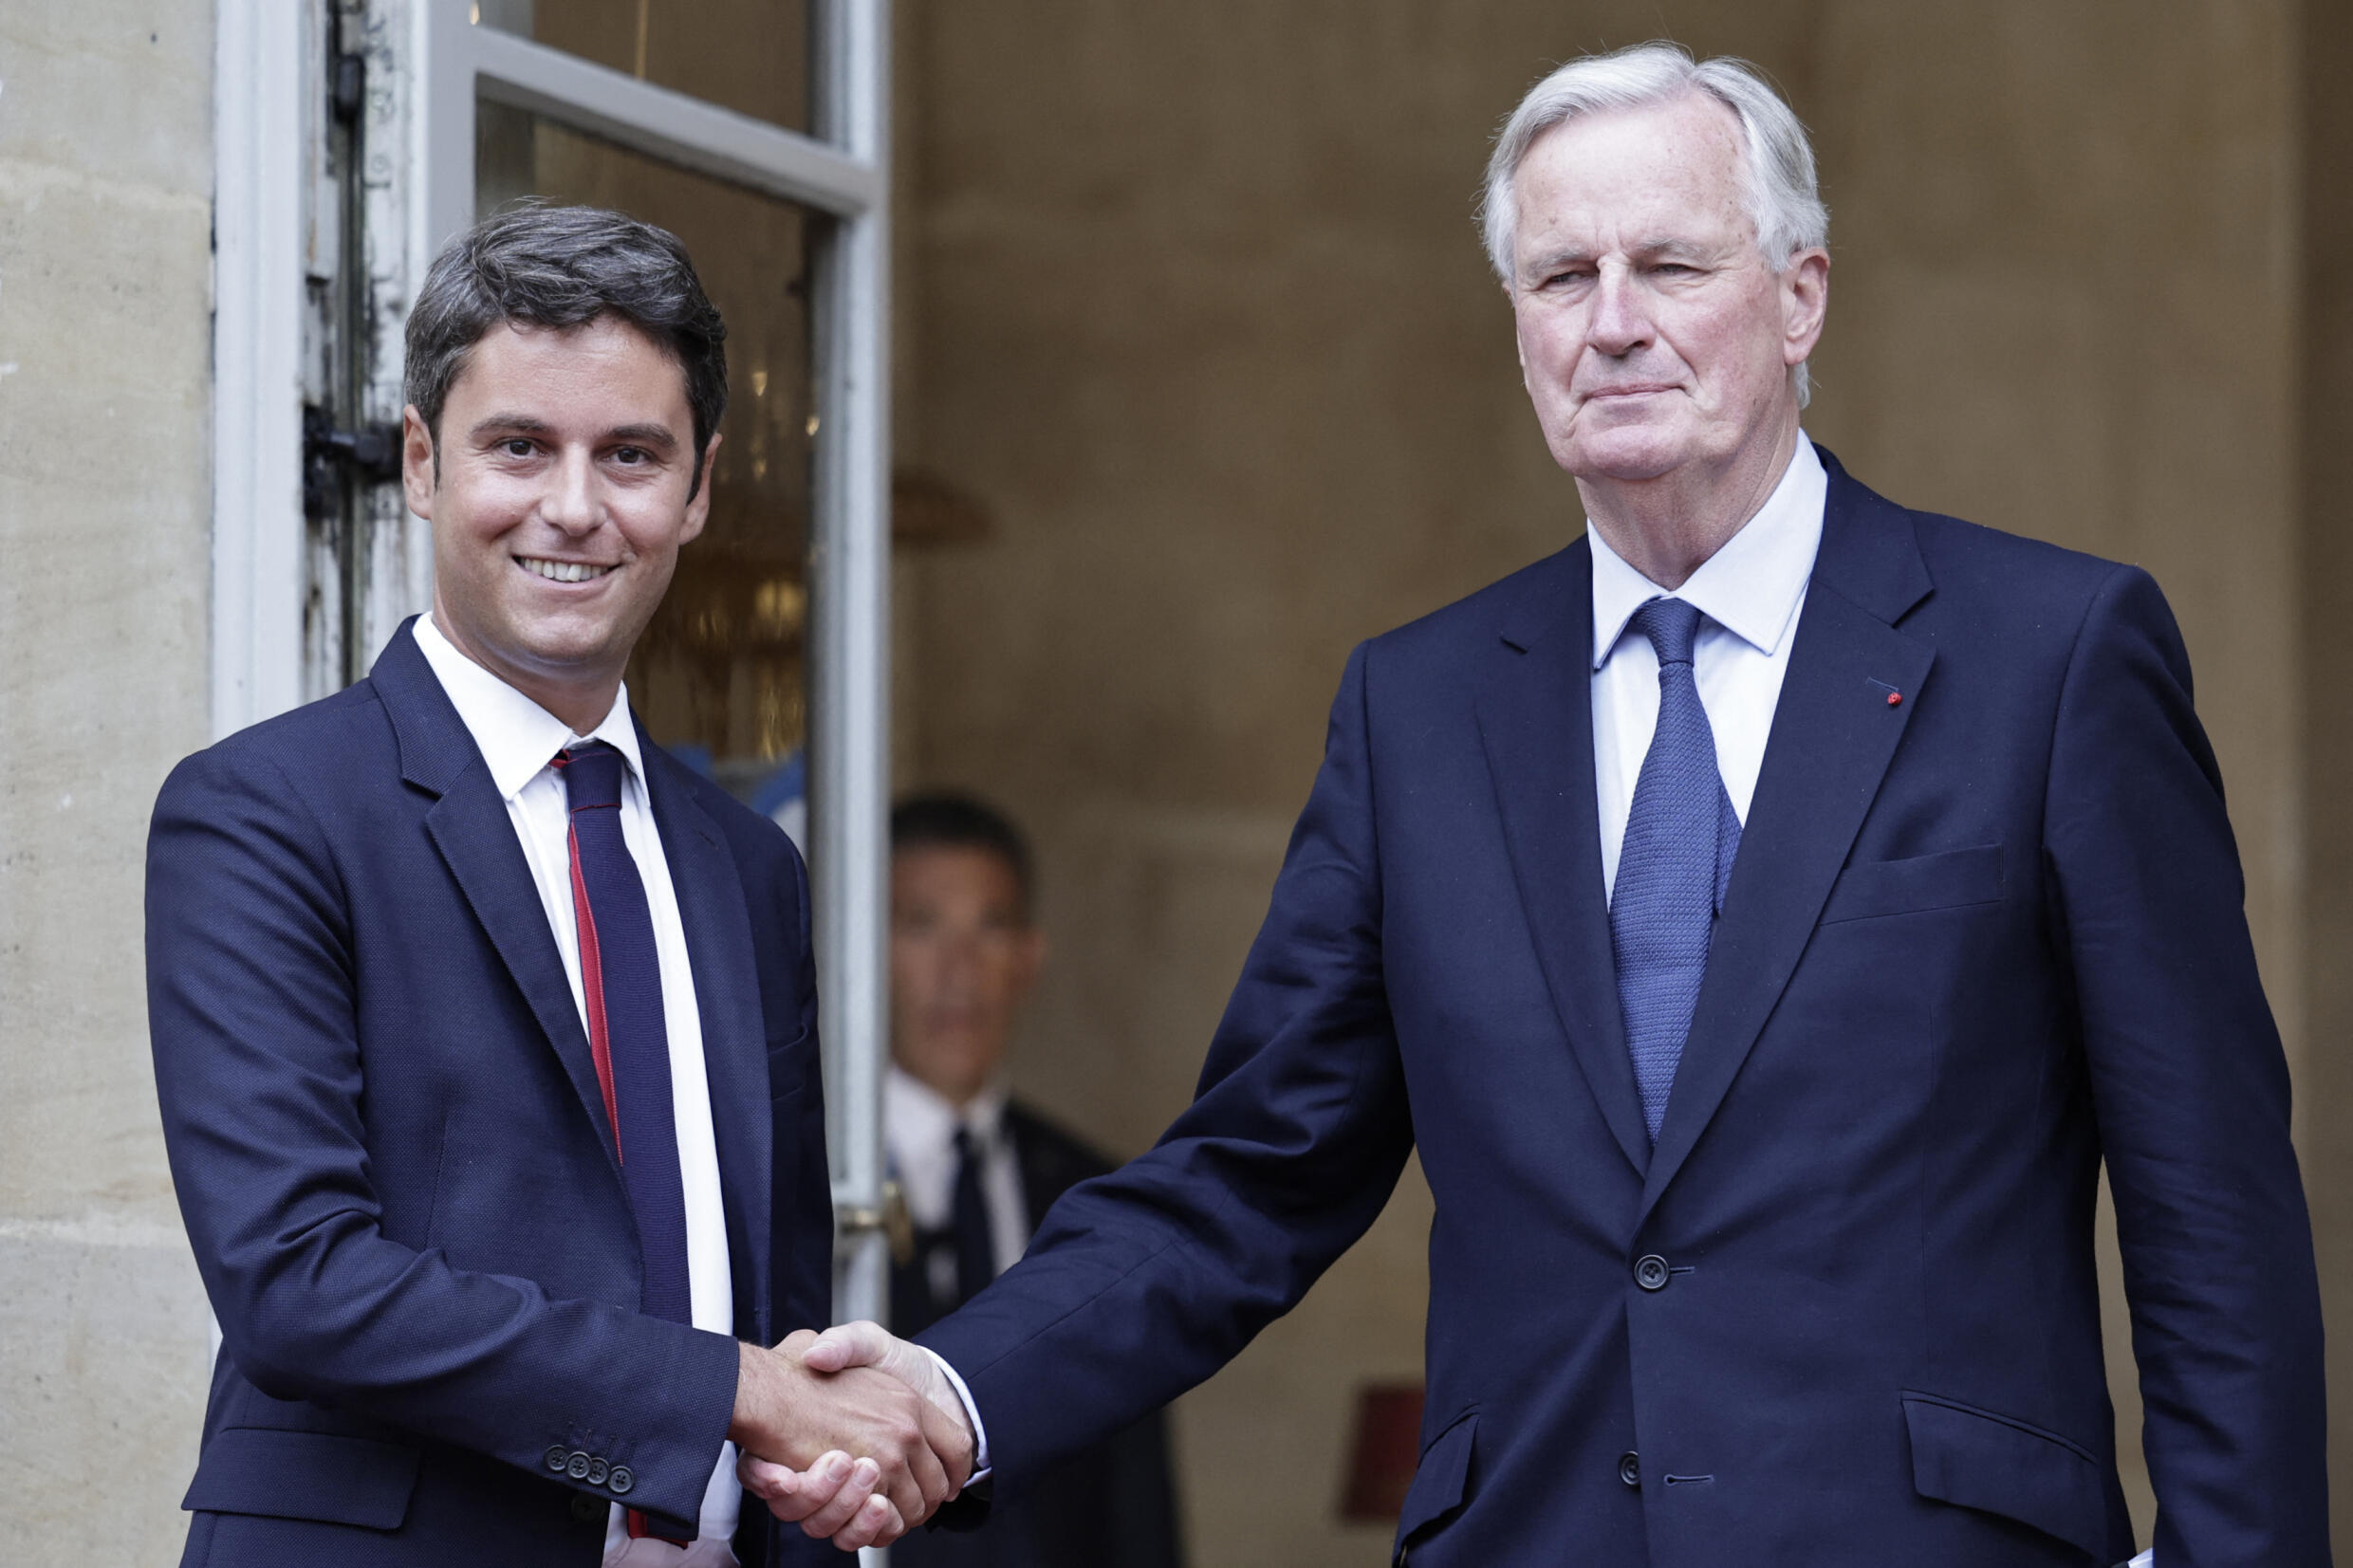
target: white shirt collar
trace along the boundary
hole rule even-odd
[[[1762,507],[1673,594],[1769,657],[1794,622],[1818,551],[1827,490],[1827,475],[1808,438],[1801,432],[1783,475]],[[1644,577],[1612,550],[1596,528],[1586,528],[1593,561],[1594,669],[1604,666],[1633,614],[1646,601],[1668,592]]]
[[[565,747],[590,739],[604,740],[623,754],[631,773],[642,781],[642,762],[638,734],[629,713],[625,684],[617,692],[612,708],[590,734],[577,737],[563,721],[458,650],[438,629],[429,612],[416,618],[414,638],[485,759],[501,797],[511,802]]]
[[[1010,1096],[1001,1076],[992,1079],[975,1098],[960,1109],[893,1061],[887,1068],[884,1083],[885,1125],[891,1129],[894,1143],[906,1150],[949,1147],[958,1125],[970,1130],[976,1141],[986,1147],[994,1139]]]

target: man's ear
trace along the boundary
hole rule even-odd
[[[1827,252],[1818,248],[1800,252],[1780,276],[1784,306],[1785,364],[1793,365],[1809,359],[1825,326],[1830,260]]]
[[[402,483],[407,508],[421,519],[432,521],[434,494],[437,479],[437,456],[432,433],[415,404],[405,407],[403,415]]]
[[[680,543],[690,542],[698,536],[707,524],[715,472],[715,458],[723,438],[722,434],[714,433],[703,452],[698,483],[687,505]]]

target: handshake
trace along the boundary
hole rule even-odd
[[[765,1503],[775,1517],[845,1551],[889,1544],[958,1493],[973,1469],[976,1440],[961,1396],[929,1354],[868,1321],[826,1330],[796,1332],[772,1350],[743,1344],[735,1409],[729,1434],[741,1452],[737,1474],[748,1495]]]

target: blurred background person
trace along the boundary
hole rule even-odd
[[[961,1304],[1019,1258],[1048,1207],[1070,1187],[1111,1169],[1109,1159],[1010,1096],[1006,1061],[1014,1024],[1047,954],[1046,937],[1034,920],[1031,854],[1022,834],[1006,816],[971,796],[939,792],[907,798],[892,814],[891,1011],[892,1061],[884,1089],[885,1147],[912,1219],[914,1245],[895,1259],[891,1294],[892,1328],[911,1336]],[[992,1568],[1176,1568],[1182,1561],[1163,1414],[1158,1412],[1065,1464],[1028,1493],[998,1500],[987,1526],[973,1533],[914,1532],[892,1548],[896,1565],[989,1565]]]

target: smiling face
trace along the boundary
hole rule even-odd
[[[1544,133],[1527,153],[1514,180],[1518,220],[1510,286],[1526,384],[1555,461],[1583,482],[1642,482],[1693,467],[1724,470],[1792,437],[1799,410],[1788,369],[1809,355],[1822,327],[1828,258],[1820,250],[1804,250],[1778,273],[1761,255],[1744,198],[1744,155],[1739,121],[1727,107],[1696,91],[1661,105],[1583,115]]]
[[[584,733],[608,713],[629,655],[670,583],[679,546],[698,535],[708,515],[709,484],[689,492],[695,470],[693,417],[678,362],[637,328],[608,316],[569,331],[502,323],[474,343],[442,407],[437,445],[414,406],[407,411],[403,478],[409,506],[434,526],[435,624],[459,650]]]

